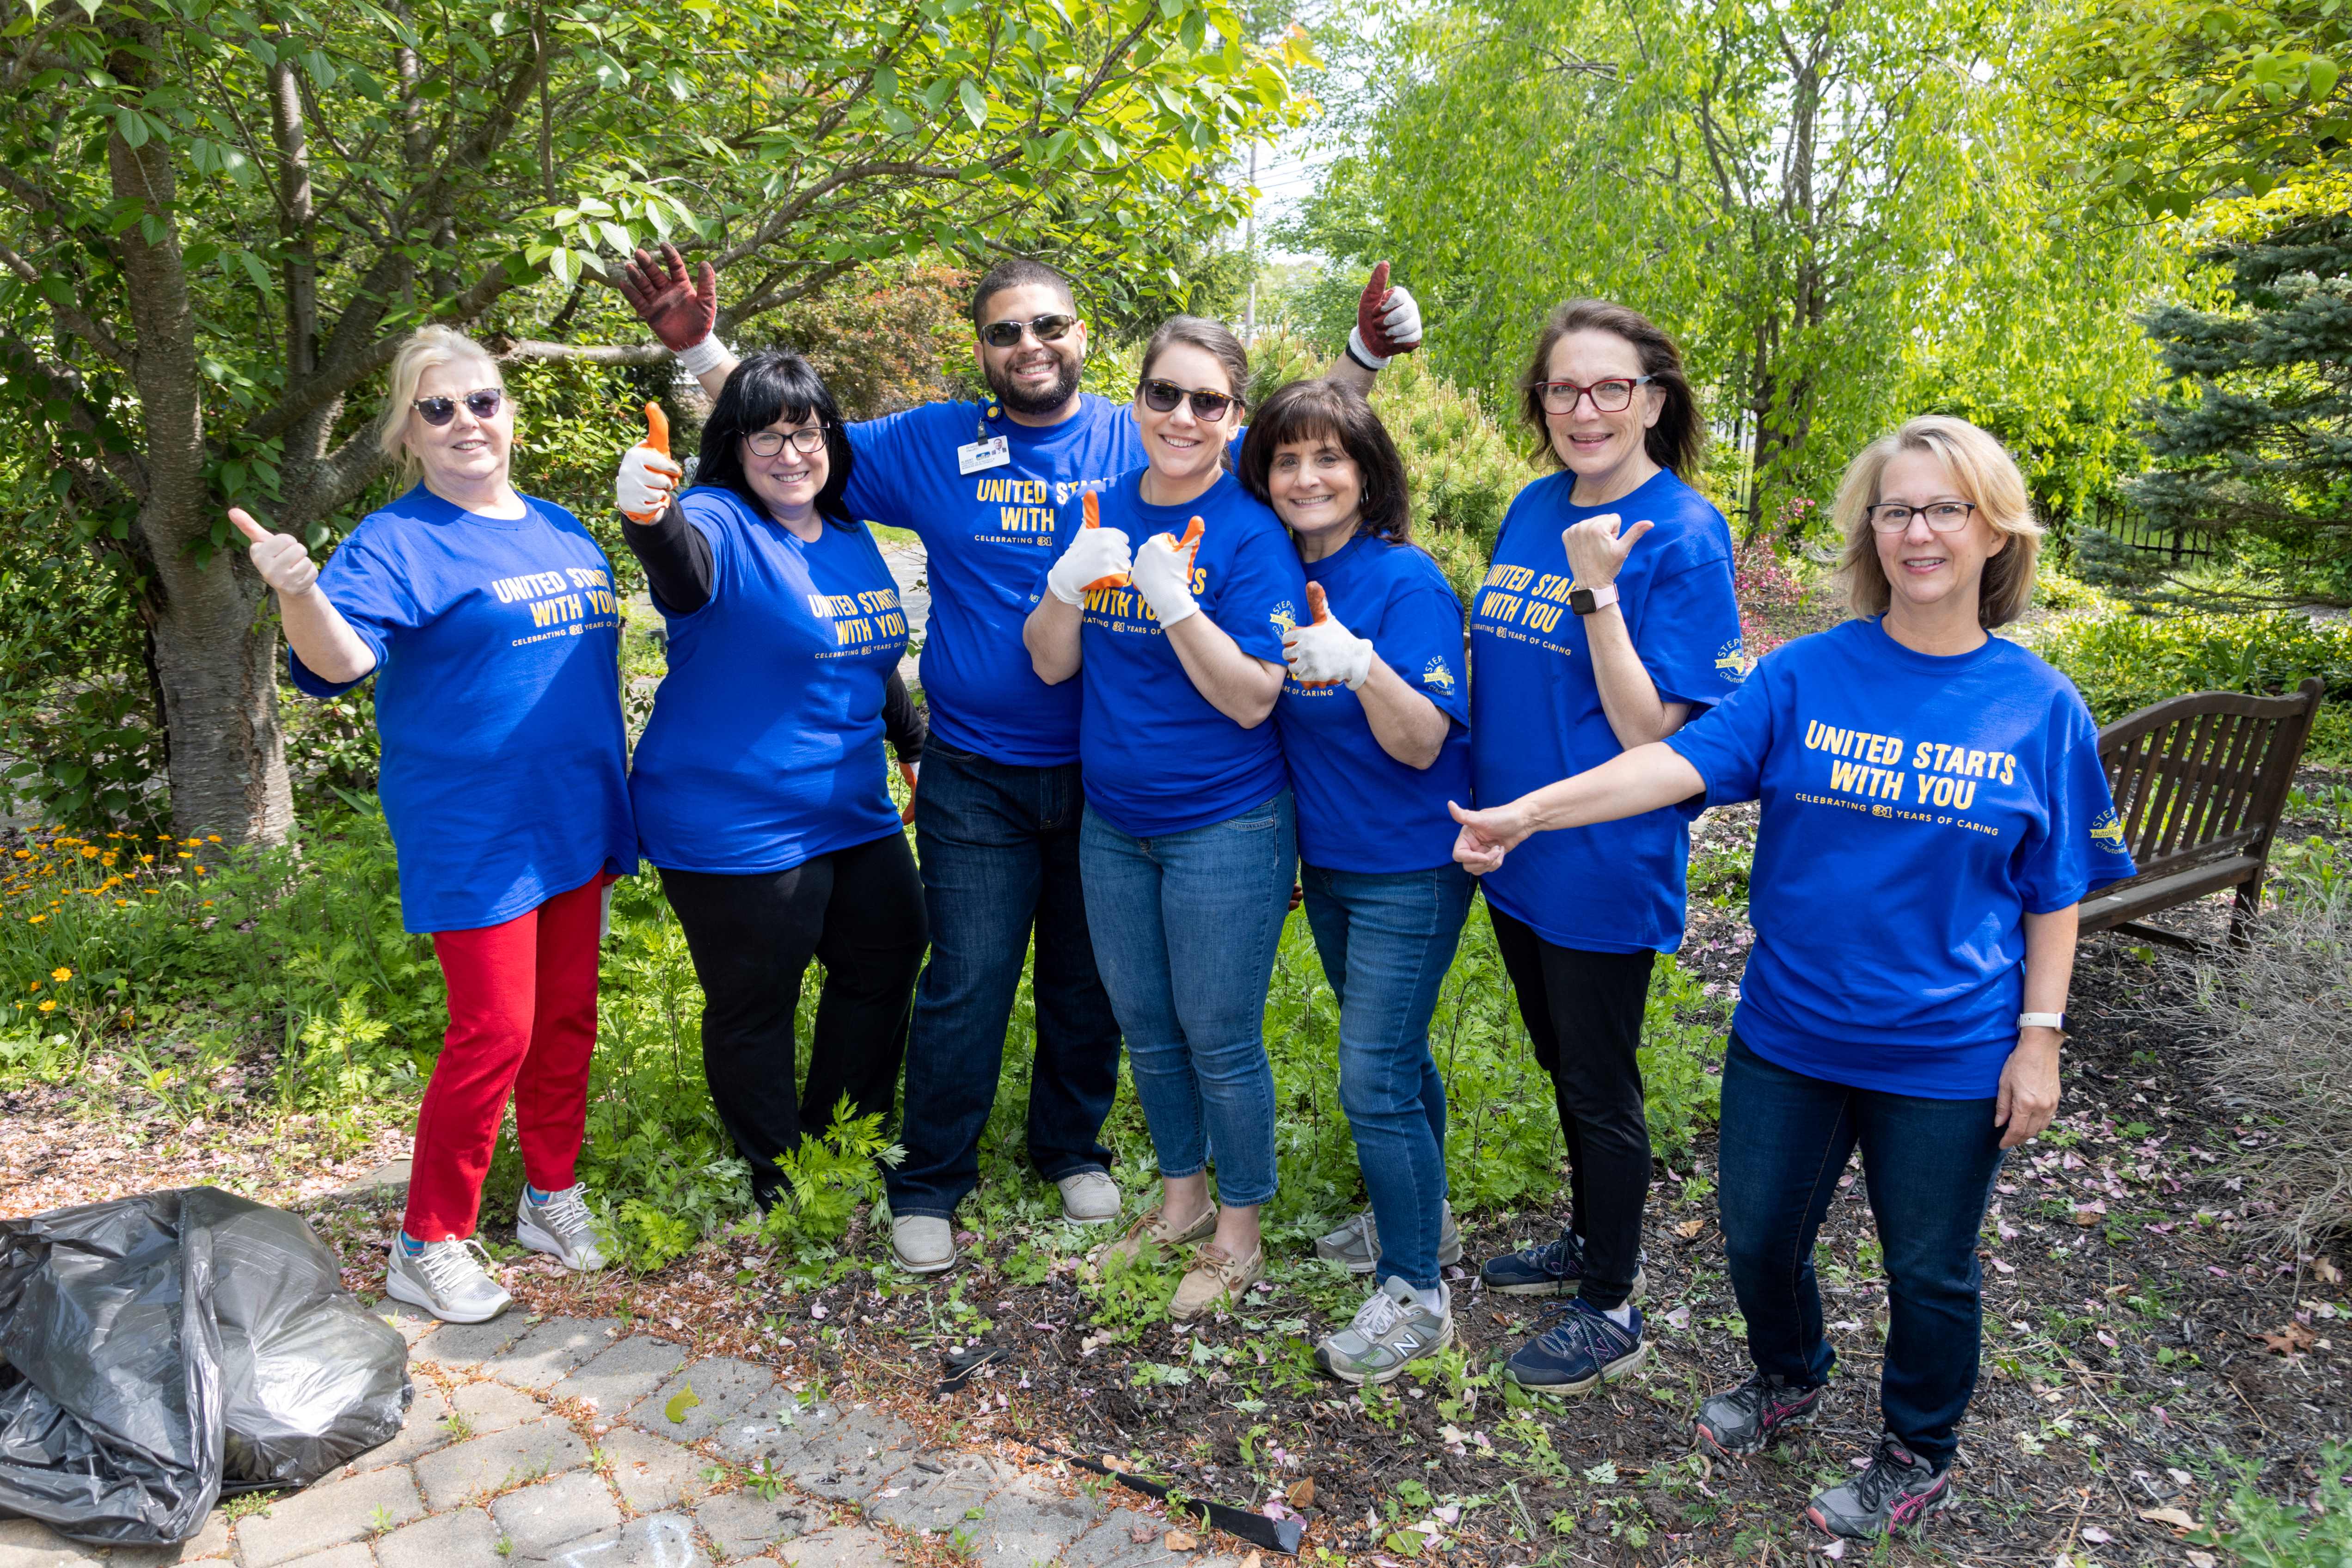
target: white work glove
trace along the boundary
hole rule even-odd
[[[1310,583],[1306,590],[1313,618],[1309,625],[1294,627],[1284,638],[1285,657],[1293,677],[1305,686],[1315,687],[1343,684],[1351,691],[1360,689],[1370,675],[1376,652],[1370,640],[1355,636],[1329,614],[1322,584]]]
[[[1190,579],[1203,526],[1202,519],[1193,516],[1181,541],[1165,532],[1152,536],[1136,552],[1131,574],[1134,586],[1143,597],[1164,631],[1200,612],[1190,588]]]
[[[268,586],[283,597],[296,596],[310,590],[318,578],[318,570],[301,542],[292,534],[269,532],[241,508],[231,507],[228,513],[231,523],[250,541],[249,556],[252,565]]]
[[[1360,299],[1357,324],[1351,328],[1348,347],[1349,354],[1368,368],[1378,372],[1396,355],[1413,352],[1422,342],[1423,324],[1417,303],[1407,288],[1389,286],[1389,262],[1383,261],[1376,265]]]
[[[1048,590],[1059,600],[1075,607],[1083,605],[1087,589],[1122,580],[1131,568],[1128,536],[1120,530],[1089,524],[1080,527],[1071,545],[1050,569],[1046,580]]]

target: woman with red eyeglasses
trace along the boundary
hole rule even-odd
[[[381,748],[379,795],[396,848],[404,925],[431,934],[446,980],[450,1024],[420,1109],[405,1217],[390,1250],[387,1293],[451,1322],[482,1322],[510,1304],[471,1237],[499,1121],[512,1095],[526,1183],[518,1215],[518,1241],[576,1270],[603,1267],[583,1187],[575,1179],[595,1028],[600,918],[604,887],[636,867],[617,677],[620,618],[606,556],[565,509],[518,493],[509,474],[516,414],[494,359],[447,328],[426,327],[406,341],[392,362],[379,446],[414,487],[360,522],[320,571],[294,535],[268,532],[240,509],[228,515],[249,540],[252,566],[277,595],[297,686],[313,697],[331,697],[373,676]]]
[[[1199,1243],[1169,1309],[1181,1321],[1236,1301],[1265,1272],[1258,1210],[1276,1191],[1274,1085],[1263,1035],[1263,1008],[1297,865],[1295,816],[1287,771],[1271,716],[1286,674],[1283,637],[1304,616],[1307,580],[1280,521],[1230,471],[1228,441],[1242,424],[1246,352],[1224,327],[1197,317],[1174,317],[1148,343],[1133,411],[1148,465],[1066,510],[1055,540],[1060,552],[1024,630],[1037,676],[1053,685],[1084,674],[1078,742],[1085,799],[1079,849],[1090,937],[1154,1143],[1163,1196],[1112,1250],[1127,1255]],[[1213,1154],[1221,1205],[1210,1195],[1208,1164]]]
[[[1584,299],[1550,313],[1522,384],[1524,416],[1559,471],[1526,486],[1509,509],[1470,613],[1472,774],[1479,804],[1510,800],[1667,735],[1735,689],[1744,667],[1727,521],[1683,477],[1696,472],[1705,429],[1675,343],[1643,314],[1617,304]],[[1551,1076],[1570,1170],[1570,1214],[1558,1236],[1486,1262],[1481,1275],[1489,1291],[1566,1299],[1558,1321],[1510,1358],[1506,1375],[1525,1386],[1574,1394],[1630,1371],[1643,1360],[1640,1239],[1652,1163],[1637,1050],[1654,957],[1679,947],[1685,913],[1687,816],[1666,806],[1624,820],[1546,835],[1534,859],[1510,858],[1480,877],[1492,926],[1538,1058]]]

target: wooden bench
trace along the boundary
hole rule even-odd
[[[2158,702],[2100,730],[2099,752],[2120,820],[2117,829],[2134,857],[2138,875],[2099,890],[2080,904],[2081,931],[2116,930],[2175,946],[2196,947],[2190,938],[2142,923],[2143,917],[2226,889],[2235,889],[2230,940],[2243,941],[2247,921],[2258,906],[2273,837],[2324,690],[2323,681],[2314,677],[2290,695],[2270,697],[2216,691],[2193,693]]]

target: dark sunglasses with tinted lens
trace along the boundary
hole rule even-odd
[[[1150,379],[1140,383],[1140,393],[1146,406],[1158,413],[1171,413],[1181,401],[1189,398],[1192,413],[1202,422],[1219,422],[1236,399],[1229,395],[1181,388],[1169,380]]]
[[[982,341],[988,346],[1002,349],[1015,347],[1021,341],[1024,331],[1032,333],[1042,342],[1060,342],[1076,324],[1076,317],[1066,313],[1047,313],[1027,321],[1009,320],[989,323],[980,331]]]
[[[457,400],[444,395],[414,399],[412,405],[427,426],[437,427],[450,424],[460,402],[477,420],[488,421],[498,415],[503,400],[502,389],[476,390]]]

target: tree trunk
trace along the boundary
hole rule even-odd
[[[292,826],[293,813],[277,702],[278,629],[261,584],[231,552],[224,550],[201,567],[189,556],[157,563],[157,607],[152,618],[156,670],[168,729],[173,826],[182,838],[218,834],[227,845],[282,842]]]

